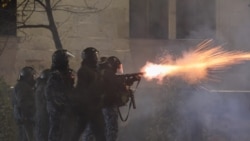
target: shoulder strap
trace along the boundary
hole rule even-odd
[[[134,95],[133,94],[136,90],[140,82],[140,79],[137,83],[135,90],[132,92],[131,90],[130,97],[129,108],[127,114],[127,115],[124,119],[123,117],[119,108],[120,107],[117,107],[118,113],[121,120],[122,121],[124,122],[128,120],[126,119],[128,119],[131,107],[133,106],[133,109],[136,109],[136,107],[134,99]]]
[[[129,107],[126,117],[124,119],[123,117],[119,108],[120,107],[117,107],[118,113],[121,120],[122,121],[124,122],[127,121],[127,120],[129,116],[130,111],[132,104],[131,100],[130,99]]]

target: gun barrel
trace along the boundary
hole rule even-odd
[[[135,72],[137,73],[132,73],[126,74],[124,75],[133,76],[140,76],[146,74],[143,72]]]
[[[131,76],[141,76],[145,74],[144,72],[138,72],[134,73],[130,73],[118,75],[116,76],[122,76],[126,77]]]

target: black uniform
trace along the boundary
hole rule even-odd
[[[34,136],[33,132],[34,128],[34,119],[35,109],[34,90],[34,86],[35,82],[34,77],[35,72],[33,68],[31,67],[25,67],[21,70],[20,74],[19,79],[17,83],[14,88],[12,99],[14,108],[14,117],[18,125],[19,131],[19,140],[22,141],[32,141],[34,140]]]
[[[105,131],[104,120],[102,112],[103,100],[103,95],[104,93],[102,81],[99,69],[97,65],[98,59],[96,55],[97,55],[98,51],[91,47],[90,48],[86,48],[83,52],[83,56],[82,54],[83,60],[81,66],[77,73],[78,79],[77,85],[76,86],[76,90],[77,94],[81,100],[82,100],[81,105],[82,108],[78,110],[79,119],[78,123],[79,127],[77,129],[75,137],[76,137],[75,141],[79,140],[81,135],[85,129],[88,124],[92,130],[94,135],[96,139],[96,141],[106,141],[105,135]]]
[[[104,68],[103,78],[105,82],[104,84],[105,88],[105,95],[103,112],[105,120],[106,137],[107,141],[116,141],[118,136],[118,107],[122,105],[120,103],[121,97],[121,93],[126,93],[128,92],[122,80],[118,79],[116,75],[118,69],[121,64],[121,63],[117,57],[112,56],[108,58],[107,62],[108,64],[106,68]]]
[[[47,102],[47,109],[49,116],[49,123],[50,125],[49,130],[48,141],[59,141],[63,140],[62,137],[64,135],[64,130],[66,125],[68,125],[64,117],[67,116],[67,112],[70,107],[69,95],[72,93],[74,82],[73,74],[71,69],[69,69],[68,64],[68,57],[66,53],[68,51],[64,50],[58,50],[53,54],[52,59],[52,64],[50,76],[47,83],[45,91],[45,94]],[[63,138],[67,138],[65,135]]]
[[[49,69],[45,69],[41,74],[39,78],[37,78],[36,83],[35,97],[36,109],[36,128],[35,133],[36,141],[46,141],[48,140],[49,124],[49,118],[46,105],[45,90],[45,86],[46,86],[50,71]]]
[[[108,57],[105,63],[102,63],[101,68],[101,73],[103,81],[104,95],[103,105],[102,110],[105,121],[105,132],[106,140],[109,141],[116,141],[116,140],[118,136],[118,106],[122,106],[121,101],[120,93],[127,93],[127,100],[128,98],[128,92],[130,91],[127,91],[126,86],[121,79],[118,79],[116,75],[117,71],[117,70],[122,69],[121,64],[121,63],[117,57],[111,56],[112,57]],[[86,130],[84,136],[83,136],[85,140],[90,141],[92,140],[93,133],[92,129],[88,125],[88,130]]]

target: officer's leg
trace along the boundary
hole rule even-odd
[[[102,111],[101,110],[96,112],[95,113],[91,119],[90,127],[91,127],[95,136],[96,140],[97,141],[106,141],[105,132],[105,123]]]
[[[81,139],[82,132],[83,134],[85,127],[86,129],[87,122],[86,117],[79,116],[76,121],[77,121],[74,131],[74,133],[72,135],[72,141],[79,141],[80,137]]]
[[[82,139],[81,137],[82,141],[94,141],[94,135],[92,130],[90,124],[87,124],[87,125],[82,135]]]
[[[61,126],[60,128],[61,123],[61,119],[62,115],[58,113],[50,113],[50,126],[48,138],[48,141],[60,141],[61,137]]]
[[[42,117],[39,119],[40,120],[36,122],[35,129],[36,127],[35,131],[36,133],[35,132],[35,137],[36,141],[47,141],[48,139],[49,126],[49,122],[48,117]]]
[[[36,120],[35,129],[35,137],[36,141],[42,141],[41,128],[41,123],[39,119],[37,122]]]
[[[104,116],[105,120],[105,121],[106,137],[107,141],[116,141],[118,134],[118,115],[117,110],[116,110],[112,107],[108,107],[110,108],[105,108],[103,111]]]
[[[27,140],[26,137],[24,128],[23,124],[18,124],[19,133],[18,140],[19,141],[26,141]]]
[[[26,121],[24,124],[24,129],[26,137],[28,141],[34,141],[35,140],[34,137],[34,125],[33,121]]]
[[[70,141],[70,133],[72,129],[71,126],[72,125],[71,120],[69,116],[70,115],[64,114],[62,118],[61,126],[63,131],[62,132],[62,141]]]
[[[82,124],[84,123],[80,123],[76,120],[78,120],[78,118],[76,114],[70,111],[70,109],[67,109],[69,110],[65,113],[63,121],[63,136],[62,141],[72,141],[75,137],[73,136],[78,136],[80,135],[75,135],[76,129],[77,128],[81,128],[77,126],[80,126],[77,124]],[[78,129],[80,130],[82,129]]]

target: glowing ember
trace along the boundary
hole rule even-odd
[[[162,62],[167,62],[169,63],[164,63],[156,64],[149,62],[147,62],[145,66],[140,71],[145,72],[144,77],[149,80],[156,79],[160,81],[161,81],[166,77],[174,76],[178,76],[182,78],[190,83],[194,83],[198,82],[203,79],[206,79],[208,76],[208,70],[221,70],[226,67],[230,65],[242,63],[243,61],[250,60],[250,53],[237,51],[224,51],[221,46],[212,47],[212,40],[207,40],[209,41],[205,41],[198,45],[196,49],[183,53],[183,57],[175,60],[176,61],[170,60],[169,61],[169,57],[165,59],[162,60]]]

